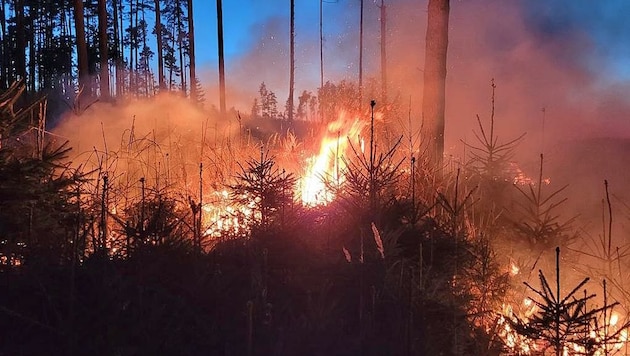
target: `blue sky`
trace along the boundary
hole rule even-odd
[[[242,67],[250,67],[253,61],[252,56],[258,56],[265,67],[274,67],[279,70],[270,72],[268,80],[263,73],[253,73],[260,79],[257,85],[262,81],[269,81],[280,86],[281,79],[272,74],[288,67],[289,1],[271,0],[223,0],[224,41],[228,82],[231,72],[246,71],[235,76],[241,80],[255,70]],[[356,72],[356,62],[352,48],[357,46],[353,43],[348,43],[357,31],[359,2],[344,0],[325,0],[323,4],[324,24],[325,72],[344,73],[348,74]],[[315,90],[319,83],[319,0],[296,0],[296,57],[298,82],[303,89]],[[194,1],[195,20],[196,52],[198,66],[205,69],[213,75],[217,65],[217,47],[216,2],[212,0]],[[376,7],[372,1],[365,1],[365,6]],[[351,18],[346,14],[356,12],[357,18]]]
[[[282,20],[288,25],[290,15],[289,10],[289,0],[223,0],[223,18],[226,59],[242,55],[254,46],[258,35],[263,31],[266,24],[274,19]],[[199,62],[215,62],[217,46],[216,1],[212,0],[198,0],[193,2],[195,13],[197,45],[199,49],[198,58]],[[319,0],[296,0],[296,33],[300,36],[317,36],[319,29]],[[327,35],[338,33],[344,26],[337,21],[339,17],[335,15],[344,12],[349,7],[348,0],[325,0],[323,6],[324,16],[326,16],[325,31]]]

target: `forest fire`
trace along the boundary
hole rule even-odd
[[[203,213],[203,222],[205,229],[204,235],[210,238],[218,238],[228,236],[238,236],[246,233],[253,222],[261,218],[254,211],[255,202],[252,199],[248,205],[238,205],[233,202],[227,190],[216,191],[212,195],[212,201],[204,205],[202,209]]]
[[[367,123],[357,118],[351,120],[347,114],[342,112],[337,120],[328,124],[326,132],[320,144],[320,148],[318,154],[306,160],[307,168],[303,176],[299,181],[298,189],[302,202],[305,206],[309,206],[324,205],[330,202],[334,197],[330,187],[327,187],[327,182],[336,187],[342,183],[343,177],[342,173],[346,163],[345,158],[350,145],[356,145],[354,142],[361,144],[361,131]]]
[[[414,1],[193,1],[156,0],[152,1],[4,1],[0,9],[0,285],[12,286],[0,292],[0,355],[150,354],[311,355],[595,356],[630,355],[630,246],[627,241],[630,210],[624,182],[619,172],[628,153],[626,80],[611,63],[623,63],[615,35],[626,20],[614,6],[586,6],[580,2]],[[597,133],[620,150],[576,150]],[[604,177],[605,195],[589,187]],[[551,103],[551,107],[537,120],[537,107]],[[584,159],[586,151],[596,155],[597,166]],[[564,154],[578,158],[579,164],[568,164]],[[551,168],[543,171],[543,152]]]

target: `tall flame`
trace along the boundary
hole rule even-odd
[[[325,180],[329,180],[333,182],[337,185],[341,183],[343,178],[341,173],[345,166],[343,158],[346,154],[349,147],[349,143],[353,140],[360,141],[360,134],[365,122],[357,118],[353,119],[349,119],[346,114],[342,113],[338,119],[328,124],[326,133],[320,144],[320,149],[318,154],[307,159],[306,163],[307,167],[306,171],[299,183],[300,195],[303,204],[307,206],[325,205],[334,199],[333,192],[326,187]]]

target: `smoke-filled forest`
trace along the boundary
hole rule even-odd
[[[630,27],[624,17],[630,7],[622,1],[596,2],[583,1],[317,0],[230,1],[154,0],[0,0],[0,355],[483,355],[629,355],[630,299],[630,200],[627,171],[630,143],[627,59]]]

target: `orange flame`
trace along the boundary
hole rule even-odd
[[[299,182],[299,187],[302,203],[306,206],[327,205],[333,198],[333,192],[326,187],[325,180],[329,179],[339,185],[342,181],[341,171],[345,166],[343,158],[349,147],[349,142],[355,139],[360,140],[359,135],[365,123],[357,118],[349,120],[343,112],[337,120],[328,124],[326,135],[321,141],[319,153],[307,159],[307,167],[306,172],[303,177]]]

